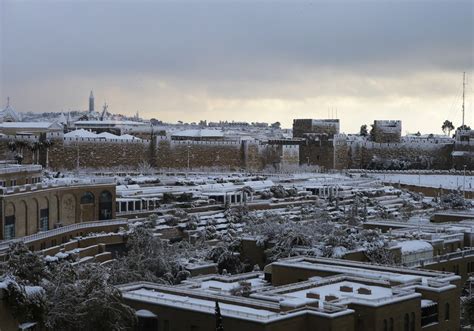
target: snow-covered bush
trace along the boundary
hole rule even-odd
[[[237,296],[249,297],[251,293],[252,289],[251,283],[244,281],[240,281],[238,286],[233,288],[230,290],[230,294]]]
[[[470,208],[472,208],[472,203],[468,200],[464,199],[460,191],[456,193],[449,193],[441,196],[440,199],[440,204],[443,209],[453,209],[464,210]]]

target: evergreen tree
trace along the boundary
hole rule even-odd
[[[222,320],[222,316],[220,310],[220,308],[217,300],[215,303],[215,309],[216,327],[216,331],[224,331]]]
[[[149,152],[149,158],[148,162],[152,168],[156,168],[157,166],[157,159],[156,150],[157,146],[156,141],[156,135],[152,127],[150,135]]]

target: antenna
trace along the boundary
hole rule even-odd
[[[465,87],[466,83],[465,82],[465,72],[463,72],[463,92],[462,99],[463,97],[462,104],[462,127],[464,130],[465,120]]]

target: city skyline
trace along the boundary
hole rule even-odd
[[[472,85],[470,81],[473,71],[473,6],[471,1],[443,2],[400,2],[384,1],[380,3],[340,1],[334,3],[322,2],[237,3],[157,2],[77,2],[13,2],[3,0],[1,4],[1,29],[2,43],[0,80],[2,105],[9,95],[16,110],[40,112],[87,109],[88,93],[93,88],[96,98],[96,108],[106,101],[111,112],[133,116],[138,110],[141,116],[172,122],[220,121],[279,122],[288,129],[295,118],[340,118],[342,132],[357,132],[361,124],[371,124],[374,119],[398,119],[403,121],[403,132],[441,133],[441,123],[448,118],[458,127],[461,123],[462,72],[466,72],[468,79],[466,90],[466,123],[472,125]]]

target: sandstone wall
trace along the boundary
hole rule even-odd
[[[333,140],[308,140],[300,146],[300,164],[317,165],[323,168],[328,169],[332,169],[334,166],[334,151]]]
[[[49,167],[56,170],[61,168],[72,169],[76,168],[78,158],[79,160],[79,167],[94,168],[129,166],[136,167],[142,162],[147,161],[148,157],[147,153],[149,144],[148,142],[107,142],[91,140],[64,140],[64,142],[58,141],[53,144],[48,151]]]
[[[190,168],[208,167],[228,167],[234,169],[245,167],[244,156],[244,151],[240,142],[217,142],[195,141],[173,141],[165,139],[159,139],[157,145],[157,165],[161,168],[187,168],[188,164],[188,155]]]

